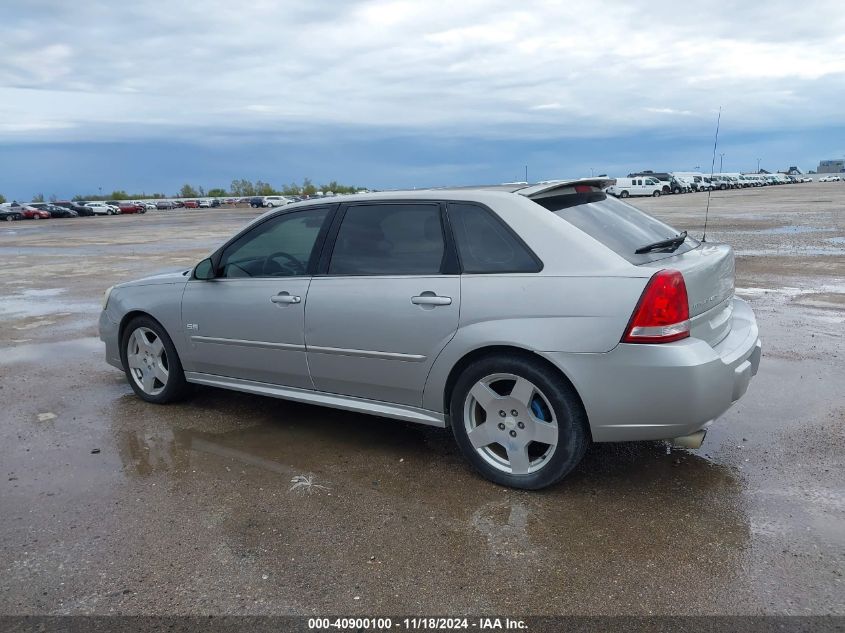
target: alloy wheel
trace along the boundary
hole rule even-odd
[[[166,351],[162,339],[152,330],[145,327],[138,327],[128,339],[126,357],[129,372],[138,387],[145,393],[149,395],[158,395],[166,388],[169,375],[169,365]]]
[[[468,439],[480,456],[494,468],[508,474],[521,475],[536,472],[546,465],[554,453],[558,443],[558,424],[550,401],[535,384],[523,377],[512,374],[493,374],[478,381],[469,392],[465,400],[463,418]]]

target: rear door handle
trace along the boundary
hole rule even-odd
[[[423,305],[438,306],[451,305],[452,301],[452,297],[438,296],[433,293],[428,292],[411,298],[411,302],[416,305]]]
[[[271,302],[278,304],[298,304],[302,301],[300,296],[291,295],[287,292],[282,292],[270,298]]]

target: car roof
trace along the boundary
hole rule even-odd
[[[478,185],[428,188],[408,190],[386,190],[375,192],[336,195],[328,197],[312,198],[288,205],[283,208],[312,206],[316,204],[335,203],[347,201],[417,199],[421,200],[446,199],[485,202],[506,199],[516,194],[531,199],[535,199],[563,193],[577,185],[587,186],[603,189],[615,183],[616,178],[599,177],[597,178],[562,179],[529,184],[523,182],[486,185]]]

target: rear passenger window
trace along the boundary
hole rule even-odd
[[[446,249],[442,231],[439,204],[408,204],[356,205],[348,208],[343,218],[334,247],[328,273],[335,275],[423,275],[440,273]]]
[[[448,203],[449,220],[455,237],[463,271],[469,273],[537,272],[541,269],[540,263],[505,225],[487,209],[474,204],[462,203]]]

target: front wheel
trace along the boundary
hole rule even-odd
[[[450,408],[452,430],[457,443],[464,456],[481,475],[497,484],[526,489],[539,489],[553,484],[563,478],[580,462],[589,443],[586,415],[577,393],[559,375],[539,364],[523,358],[487,357],[473,363],[459,377],[451,397]]]
[[[623,198],[628,198],[629,196],[629,192],[624,190],[620,193],[620,197]]]
[[[121,358],[125,373],[132,388],[138,397],[148,402],[163,404],[180,400],[187,394],[188,387],[178,354],[168,334],[158,322],[147,316],[140,316],[132,320],[125,329],[121,341]]]

